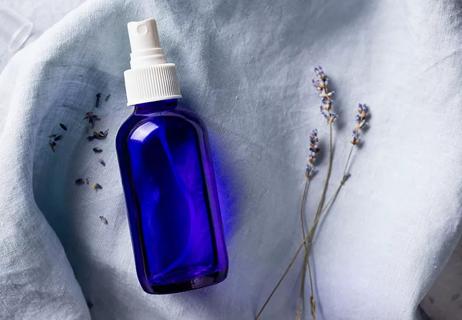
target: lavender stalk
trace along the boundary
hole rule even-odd
[[[341,189],[350,176],[349,169],[351,162],[353,152],[361,143],[361,134],[363,130],[367,125],[367,121],[369,117],[369,107],[365,104],[358,103],[357,113],[355,117],[355,123],[353,131],[350,150],[347,159],[345,163],[343,174],[339,184],[332,198],[328,202],[327,207],[330,207],[336,199]]]
[[[300,209],[300,216],[303,239],[306,237],[305,214],[306,202],[307,196],[312,178],[314,173],[317,157],[320,151],[318,133],[317,129],[313,129],[309,137],[310,144],[309,147],[309,154],[306,168],[305,173],[305,184],[304,191],[302,197]],[[300,320],[303,315],[304,311],[304,304],[305,300],[304,298],[305,286],[306,264],[308,248],[305,242],[305,254],[304,261],[302,269],[302,275],[300,293],[300,300],[297,306],[296,315],[296,319]],[[311,282],[312,277],[311,275],[311,271],[308,264],[308,270]]]
[[[328,164],[327,173],[324,182],[321,197],[311,226],[307,232],[305,213],[307,197],[314,171],[316,159],[319,152],[317,131],[313,130],[310,136],[310,151],[305,172],[305,184],[301,199],[300,214],[300,219],[303,238],[302,242],[298,247],[285,270],[261,308],[257,311],[256,319],[259,320],[264,310],[294,264],[300,252],[304,249],[304,257],[302,275],[302,281],[300,291],[300,297],[296,312],[296,320],[301,320],[304,312],[305,294],[305,282],[306,272],[308,271],[310,286],[310,304],[312,319],[316,320],[317,313],[313,279],[310,262],[310,255],[312,248],[314,238],[321,218],[329,212],[338,196],[343,186],[350,176],[349,170],[354,149],[360,144],[362,131],[367,124],[367,119],[369,116],[369,108],[364,104],[359,104],[353,130],[353,136],[351,142],[351,147],[345,165],[342,177],[338,186],[331,197],[326,201],[329,184],[331,178],[332,172],[334,151],[333,146],[333,125],[337,117],[333,110],[333,92],[328,90],[328,79],[321,67],[315,68],[316,78],[312,81],[322,100],[321,113],[327,121],[329,129],[329,141]]]
[[[333,124],[337,118],[337,114],[333,112],[333,96],[334,92],[329,90],[328,85],[329,79],[320,66],[314,69],[316,76],[312,83],[322,99],[322,103],[320,109],[321,113],[327,121],[329,128],[329,153],[327,174],[325,179],[322,193],[315,216],[314,222],[310,230],[311,237],[310,240],[312,240],[316,232],[320,216],[322,213],[325,202],[331,176],[332,172],[333,162]],[[310,250],[306,250],[305,253],[306,268],[310,271],[310,307],[312,318],[316,320],[316,303],[313,280],[311,274],[311,268],[309,256],[310,255],[311,247]]]

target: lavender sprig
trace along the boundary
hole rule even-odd
[[[311,226],[307,233],[306,231],[304,214],[307,195],[317,159],[318,155],[320,151],[318,134],[317,130],[313,130],[309,136],[310,144],[308,159],[305,171],[305,186],[303,194],[300,215],[303,240],[292,257],[289,263],[273,289],[261,308],[257,311],[256,319],[259,319],[265,308],[291,269],[294,265],[297,258],[304,247],[305,255],[303,263],[302,281],[300,293],[300,305],[298,302],[295,316],[297,320],[302,319],[304,308],[304,284],[306,271],[308,271],[311,291],[310,299],[311,315],[313,320],[316,320],[317,314],[317,307],[314,290],[314,282],[312,277],[309,257],[312,249],[313,241],[320,221],[330,210],[344,184],[350,176],[349,172],[349,168],[353,151],[361,142],[361,135],[363,130],[367,124],[367,120],[369,116],[369,108],[364,104],[359,104],[355,120],[355,124],[353,130],[353,137],[351,141],[351,148],[346,161],[343,175],[340,182],[333,195],[326,202],[326,197],[332,172],[333,158],[333,125],[338,116],[333,110],[333,91],[330,91],[328,87],[329,79],[321,67],[314,68],[315,76],[312,82],[321,99],[321,113],[326,120],[329,128],[329,155],[327,172],[321,197]]]
[[[354,150],[361,142],[361,134],[367,125],[367,121],[370,115],[369,111],[369,107],[365,104],[359,103],[356,116],[352,133],[351,147],[345,164],[343,175],[342,179],[340,183],[339,188],[340,189],[349,177],[350,175],[348,171],[350,164],[352,155]]]
[[[328,124],[335,122],[338,116],[333,110],[333,97],[334,91],[330,91],[328,87],[329,79],[322,69],[319,65],[318,67],[314,68],[315,76],[312,80],[313,85],[321,98],[321,102],[320,111],[324,118],[327,120]]]
[[[305,216],[307,197],[311,182],[314,172],[318,156],[320,152],[318,132],[317,129],[313,129],[309,137],[310,144],[309,145],[309,152],[307,164],[305,172],[305,185],[304,190],[302,196],[300,210],[300,217],[303,240],[306,236],[306,227]],[[305,280],[306,268],[308,268],[309,277],[311,282],[312,276],[310,267],[307,263],[308,256],[305,254],[303,265],[302,277],[300,291],[300,300],[297,305],[296,314],[296,319],[300,320],[303,315],[305,302],[304,300],[305,284]],[[309,252],[308,251],[308,247],[305,242],[305,253]]]
[[[311,250],[313,236],[315,235],[316,228],[320,220],[321,216],[325,216],[331,208],[338,196],[342,188],[350,177],[349,168],[351,162],[353,150],[357,147],[360,142],[360,134],[367,124],[367,122],[369,115],[369,107],[364,104],[358,104],[358,109],[355,118],[355,122],[353,130],[353,138],[351,141],[351,147],[346,160],[342,177],[339,184],[334,193],[322,209],[319,214],[316,215],[310,233],[313,231],[312,236],[304,237],[304,245],[307,246],[307,240]],[[305,257],[308,269],[310,278],[311,295],[310,299],[312,319],[316,319],[316,304],[313,287],[313,281],[311,275],[309,257],[307,261]]]
[[[333,110],[333,97],[334,91],[330,91],[328,86],[329,80],[322,67],[319,66],[315,68],[314,67],[315,77],[312,81],[321,99],[321,104],[320,109],[323,116],[327,121],[329,132],[328,164],[327,171],[321,195],[316,212],[314,216],[314,221],[306,237],[304,232],[303,235],[304,240],[307,236],[310,244],[317,230],[318,223],[322,214],[326,199],[327,192],[329,188],[329,184],[332,172],[333,162],[333,125],[337,118],[337,114]],[[303,265],[303,270],[302,281],[305,282],[305,273],[307,269],[309,273],[310,289],[310,307],[312,319],[315,320],[317,314],[314,287],[311,271],[310,261],[311,245],[309,247],[305,241],[305,255]],[[301,297],[304,301],[304,285],[302,285]]]
[[[310,144],[309,145],[309,152],[308,159],[305,172],[305,176],[308,178],[311,177],[314,171],[315,166],[318,155],[320,151],[319,144],[318,132],[317,129],[313,129],[309,137]]]
[[[321,197],[316,214],[316,217],[320,215],[323,208],[332,170],[333,156],[333,125],[338,115],[333,112],[333,96],[334,92],[329,90],[328,86],[329,80],[321,67],[314,68],[315,76],[312,80],[313,85],[317,91],[321,99],[321,105],[320,107],[321,113],[327,121],[329,128],[329,156],[328,169]],[[311,248],[310,242],[316,230],[317,223],[310,228],[308,235],[306,235],[304,219],[306,199],[317,156],[319,152],[319,140],[317,130],[313,130],[310,136],[310,152],[305,173],[306,178],[304,191],[302,197],[302,202],[300,214],[301,224],[304,242],[297,252],[297,256],[299,252],[304,245],[305,256],[303,265],[302,280],[303,285],[305,281],[305,272],[308,268],[309,273],[311,294],[310,300],[311,310],[314,320],[316,316],[313,284],[309,262],[309,255]],[[291,261],[285,271],[260,309],[257,313],[256,318],[258,320],[262,313],[283,280],[294,263],[296,258],[296,255]],[[304,299],[304,286],[302,285],[300,293],[302,302]],[[303,314],[303,309],[299,313],[297,309],[297,314]]]
[[[359,103],[357,113],[355,119],[355,125],[353,129],[352,139],[351,143],[354,145],[358,145],[360,142],[360,135],[362,130],[367,124],[367,119],[369,115],[369,109],[367,105]]]

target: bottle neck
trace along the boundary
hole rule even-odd
[[[138,104],[134,106],[134,114],[139,115],[146,115],[158,112],[172,110],[176,108],[178,104],[178,99],[171,99],[167,100],[163,100]]]

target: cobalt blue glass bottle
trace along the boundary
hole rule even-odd
[[[116,145],[127,208],[137,273],[140,284],[146,292],[156,294],[174,293],[203,287],[221,282],[227,275],[228,261],[212,163],[208,153],[206,132],[200,121],[190,113],[176,108],[181,97],[174,64],[167,63],[159,42],[155,19],[148,19],[140,22],[129,22],[128,27],[131,49],[131,68],[124,73],[128,104],[134,107],[134,112],[119,129],[116,140]]]

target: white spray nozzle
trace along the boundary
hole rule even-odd
[[[174,63],[167,63],[163,49],[161,48],[155,19],[151,18],[145,20],[127,23],[131,49],[130,60],[131,69],[125,71],[124,74],[127,97],[127,105],[133,105],[156,101],[181,98],[181,93],[176,73],[176,69]]]
[[[167,63],[163,50],[160,46],[159,36],[155,19],[150,18],[142,21],[130,22],[127,24],[131,49],[131,59],[130,63],[132,68],[143,67]]]

